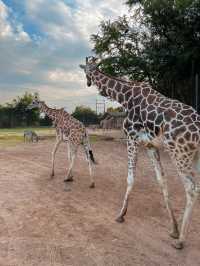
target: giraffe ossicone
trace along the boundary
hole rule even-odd
[[[117,219],[120,223],[124,221],[124,217],[127,212],[129,196],[133,186],[135,178],[138,147],[141,143],[145,144],[150,158],[155,169],[157,181],[162,190],[166,207],[169,215],[172,226],[171,236],[178,239],[174,246],[178,249],[183,248],[190,220],[193,207],[200,192],[198,179],[200,174],[200,117],[196,111],[191,107],[176,100],[168,98],[152,88],[148,82],[129,81],[110,76],[102,72],[93,58],[86,58],[86,64],[80,66],[85,72],[88,86],[95,85],[102,96],[109,98],[121,104],[128,113],[124,121],[123,128],[127,136],[128,164],[128,175],[127,182],[128,184],[121,211]],[[186,205],[183,217],[181,228],[179,233],[177,222],[169,199],[167,183],[161,162],[157,143],[162,142],[164,146],[168,151],[174,162],[181,180],[184,186],[186,195]],[[194,167],[197,170],[194,175]]]
[[[56,142],[52,154],[52,166],[51,177],[54,177],[54,172],[55,156],[59,146],[62,141],[67,142],[68,146],[68,153],[69,167],[67,175],[64,181],[66,182],[73,181],[72,171],[79,146],[83,146],[88,164],[91,182],[89,187],[94,189],[95,185],[91,163],[95,164],[96,163],[94,159],[93,153],[91,148],[88,134],[86,128],[83,123],[71,116],[68,112],[63,109],[65,108],[57,109],[48,107],[43,101],[40,101],[37,95],[32,102],[28,107],[28,109],[39,108],[40,112],[44,113],[51,119],[56,130]]]

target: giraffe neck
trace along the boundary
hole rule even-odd
[[[127,108],[127,103],[130,97],[134,97],[134,95],[138,94],[138,89],[140,92],[141,88],[138,86],[138,82],[129,82],[115,78],[111,77],[110,76],[103,73],[97,69],[95,69],[92,73],[92,74],[91,78],[93,82],[97,87],[101,95],[109,98],[115,101],[116,101],[126,108]]]
[[[40,111],[46,114],[51,120],[55,120],[59,112],[59,110],[48,107],[44,102],[40,102],[41,106],[40,107]]]

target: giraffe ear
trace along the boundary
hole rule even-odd
[[[94,57],[92,57],[91,60],[93,63],[97,63],[98,62],[98,58]]]
[[[34,99],[37,101],[39,101],[39,95],[37,94],[35,94]]]
[[[102,64],[102,60],[100,58],[92,57],[92,63],[96,65],[97,67],[101,65]]]
[[[88,56],[90,57],[86,57],[86,64],[91,63],[89,64],[93,64],[97,62],[98,58],[96,58],[93,56]]]
[[[80,68],[85,70],[86,68],[86,66],[81,64],[79,66]]]

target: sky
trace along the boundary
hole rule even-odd
[[[84,72],[78,67],[85,62],[85,57],[91,55],[92,44],[90,41],[90,35],[98,32],[98,26],[102,20],[113,20],[122,15],[128,13],[128,9],[123,0],[0,0],[0,104],[10,101],[17,96],[22,96],[25,91],[32,92],[39,92],[41,99],[46,101],[51,106],[60,107],[64,107],[71,112],[78,105],[87,105],[94,109],[95,105],[96,99],[101,100],[95,87],[87,87]]]

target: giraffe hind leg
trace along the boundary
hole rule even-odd
[[[150,158],[155,169],[156,175],[156,179],[161,189],[163,194],[164,200],[169,216],[172,226],[172,230],[170,234],[171,237],[176,239],[179,238],[179,233],[177,221],[176,221],[169,197],[168,190],[167,181],[165,177],[164,173],[160,159],[160,155],[158,149],[157,149],[153,147],[152,148],[148,148],[148,154]]]
[[[91,181],[90,182],[90,186],[88,187],[92,188],[95,188],[95,183],[92,169],[90,155],[90,151],[89,146],[87,142],[83,142],[84,152],[85,150],[86,159],[88,164],[90,177]]]
[[[74,181],[72,173],[70,173],[64,180],[64,182],[73,182]]]
[[[69,141],[67,144],[68,148],[67,153],[68,151],[68,160],[70,166],[72,158],[71,150],[71,146]],[[73,182],[74,181],[72,171],[72,169],[69,174],[68,172],[68,176],[64,179],[64,182]]]
[[[184,246],[185,240],[192,214],[192,211],[195,203],[200,193],[200,190],[198,186],[193,180],[192,176],[186,175],[185,175],[181,177],[183,181],[186,194],[186,204],[183,217],[181,228],[180,236],[177,242],[173,243],[173,246],[177,249],[182,249]]]
[[[72,170],[74,165],[74,161],[76,157],[77,153],[77,151],[78,147],[71,147],[71,159],[69,167],[66,178],[65,177],[64,182],[68,182],[70,179],[71,177],[72,179]]]
[[[198,172],[196,173],[200,174],[200,150],[198,151],[197,151],[194,157],[194,169]]]

